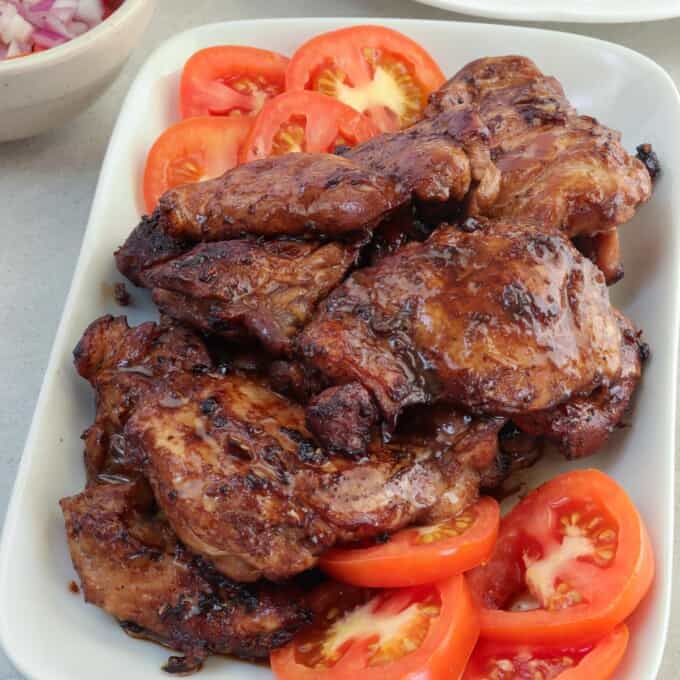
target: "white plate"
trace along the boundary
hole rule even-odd
[[[415,0],[420,3],[448,10],[476,16],[507,20],[568,22],[577,23],[619,23],[661,20],[680,16],[680,0]]]
[[[351,24],[352,20],[296,19],[236,22],[203,26],[177,36],[160,47],[146,63],[128,94],[106,156],[68,300],[56,338],[7,515],[0,559],[0,636],[8,655],[24,675],[37,680],[147,680],[168,677],[159,670],[169,653],[155,645],[127,638],[109,616],[70,593],[67,585],[74,577],[57,500],[82,489],[84,481],[80,435],[93,416],[93,392],[73,371],[71,351],[87,324],[102,313],[121,313],[110,297],[110,284],[119,279],[111,254],[137,222],[142,205],[140,188],[143,162],[151,142],[176,116],[177,71],[196,49],[219,43],[239,43],[275,49],[288,54],[305,39],[323,31]],[[633,426],[616,434],[606,451],[587,461],[616,477],[630,493],[648,523],[659,562],[655,588],[633,623],[632,643],[618,680],[653,680],[660,663],[669,615],[672,554],[678,304],[678,274],[680,222],[680,128],[680,98],[669,76],[650,60],[619,46],[572,35],[516,27],[380,19],[425,44],[448,74],[468,61],[487,54],[522,53],[534,59],[547,72],[559,77],[572,101],[582,112],[593,114],[622,131],[628,148],[646,140],[655,144],[665,168],[652,200],[622,232],[626,277],[613,291],[616,303],[645,329],[653,354],[639,392]],[[267,669],[221,658],[211,660],[199,678],[240,680],[271,677]],[[133,323],[156,316],[145,291],[134,290],[135,305],[127,311]],[[569,468],[567,462],[547,461],[537,471],[541,477]]]

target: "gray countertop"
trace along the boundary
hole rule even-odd
[[[159,0],[157,13],[143,45],[139,47],[115,84],[94,106],[64,128],[32,140],[0,145],[0,229],[4,238],[0,254],[0,420],[0,525],[4,519],[5,511],[49,353],[77,257],[102,159],[125,93],[144,59],[164,39],[188,27],[221,20],[286,16],[386,16],[474,20],[405,1],[355,0],[192,0]],[[680,84],[680,19],[652,23],[615,25],[545,24],[539,26],[585,34],[623,44],[656,60]],[[659,680],[675,680],[680,662],[680,608],[674,606],[665,658]],[[18,680],[19,675],[0,651],[0,680]]]

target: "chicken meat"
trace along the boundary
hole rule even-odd
[[[290,353],[292,339],[310,319],[318,302],[340,283],[356,260],[358,251],[355,247],[337,242],[324,243],[284,239],[263,241],[238,239],[229,241],[199,244],[185,254],[146,270],[145,283],[153,289],[152,298],[162,312],[204,332],[220,335],[228,339],[254,337],[271,353],[277,355]]]
[[[442,226],[424,243],[411,243],[373,266],[356,271],[321,304],[317,315],[298,338],[301,355],[335,385],[359,384],[375,402],[388,428],[393,429],[401,412],[407,405],[448,401],[469,412],[509,416],[550,409],[579,394],[587,394],[618,379],[622,369],[622,340],[616,314],[611,306],[602,273],[560,233],[535,224],[470,218],[458,226]],[[327,439],[347,411],[341,400],[324,399],[325,418],[308,418],[317,437]],[[354,433],[371,426],[364,420],[354,419]]]
[[[126,443],[145,464],[145,471],[161,509],[184,544],[213,563],[223,574],[240,581],[251,581],[263,577],[278,581],[313,567],[321,553],[337,543],[350,542],[383,534],[413,523],[452,516],[476,498],[484,473],[495,466],[502,418],[471,418],[449,407],[408,414],[406,422],[416,419],[419,426],[396,433],[387,445],[376,435],[368,445],[368,456],[355,460],[323,450],[305,427],[305,410],[251,377],[234,373],[228,376],[206,375],[194,377],[188,392],[184,384],[176,391],[172,379],[161,385],[132,415],[125,428]]]
[[[466,65],[432,97],[427,115],[438,116],[452,106],[459,106],[462,85],[488,128],[491,157],[501,175],[500,190],[494,203],[471,204],[471,212],[491,217],[534,221],[548,228],[558,228],[569,236],[591,235],[607,231],[631,218],[639,204],[649,199],[652,187],[650,173],[639,159],[627,153],[620,143],[621,133],[600,124],[593,117],[579,115],[566,98],[563,88],[556,78],[544,75],[529,58],[517,56],[481,58]]]
[[[96,320],[87,328],[74,351],[74,359],[77,372],[93,386],[96,397],[96,420],[82,435],[85,445],[85,467],[90,483],[100,477],[133,476],[140,473],[139,462],[129,455],[122,435],[125,424],[142,397],[147,394],[161,377],[176,372],[192,374],[207,371],[213,363],[202,340],[192,331],[172,323],[157,324],[149,322],[130,328],[125,317],[114,317],[107,315]]]
[[[148,486],[142,479],[117,484],[94,484],[80,494],[60,500],[72,559],[80,580],[85,600],[103,609],[118,620],[125,631],[135,636],[153,640],[183,653],[184,657],[172,657],[165,669],[174,673],[186,673],[198,669],[206,657],[212,654],[230,654],[249,659],[267,658],[270,651],[288,642],[299,629],[311,621],[311,613],[305,605],[304,592],[297,584],[239,584],[227,579],[204,560],[191,553],[182,545],[158,511]]]

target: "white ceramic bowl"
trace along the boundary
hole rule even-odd
[[[34,55],[0,62],[0,142],[30,137],[61,125],[85,109],[112,83],[146,28],[153,13],[156,0],[125,0],[121,6],[106,20],[91,30],[67,43]]]

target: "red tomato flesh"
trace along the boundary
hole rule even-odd
[[[242,162],[290,152],[333,152],[338,145],[353,146],[369,139],[379,132],[371,120],[339,101],[315,92],[300,91],[282,94],[266,102],[257,118],[243,149]]]
[[[607,475],[595,470],[583,470],[558,476],[528,495],[502,520],[496,547],[488,563],[469,572],[467,577],[477,601],[481,604],[482,637],[517,642],[528,641],[547,644],[592,641],[611,631],[633,611],[649,589],[654,575],[654,559],[646,529],[637,510],[623,489]],[[534,604],[513,606],[527,597]]]
[[[329,550],[321,559],[320,566],[327,573],[338,580],[356,585],[368,587],[401,587],[431,583],[466,571],[480,564],[490,556],[496,540],[500,518],[498,502],[490,498],[483,498],[450,520],[429,526],[405,529],[390,537],[387,543],[366,548]]]
[[[624,655],[627,646],[629,635],[627,627],[622,624],[604,638],[595,643],[575,647],[561,646],[540,646],[520,643],[516,644],[482,640],[478,644],[468,664],[463,680],[578,680],[608,680],[619,665]]]
[[[161,196],[170,189],[179,185],[210,179],[218,176],[237,165],[239,152],[252,124],[252,118],[231,118],[199,117],[185,120],[170,127],[157,139],[148,154],[144,175],[144,198],[147,211],[152,212]]]
[[[336,589],[337,596],[328,598],[316,616],[317,623],[297,636],[290,644],[270,654],[272,669],[279,680],[345,680],[360,672],[362,680],[425,680],[456,680],[460,678],[478,637],[478,617],[462,575],[430,586],[385,591],[371,594],[357,589],[346,591]]]
[[[382,131],[394,131],[410,125],[420,119],[430,93],[441,86],[445,78],[440,68],[423,47],[403,34],[388,28],[379,26],[356,26],[321,34],[302,45],[293,55],[286,74],[286,87],[287,91],[314,90],[338,99],[370,117]]]
[[[266,100],[283,92],[285,85],[285,73],[288,62],[287,58],[275,52],[245,46],[217,46],[198,51],[185,63],[180,84],[180,109],[183,118],[211,115],[221,116],[234,115],[257,115]]]

